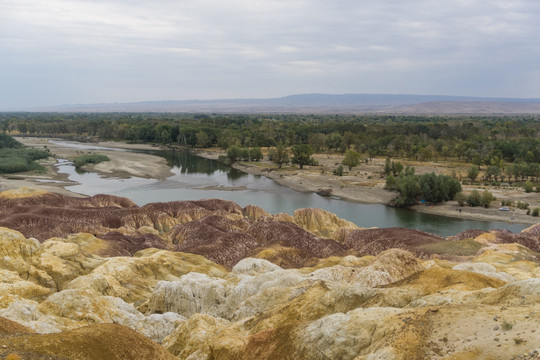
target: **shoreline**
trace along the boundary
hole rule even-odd
[[[387,204],[398,194],[384,189],[384,179],[377,174],[384,165],[384,160],[374,159],[367,164],[363,164],[341,176],[333,175],[331,169],[341,162],[342,155],[314,154],[320,166],[305,166],[303,170],[293,166],[285,166],[281,169],[269,161],[234,163],[232,167],[248,174],[264,176],[281,185],[297,191],[314,193],[325,192],[329,195],[347,201],[368,204]],[[154,155],[126,151],[108,150],[82,150],[75,147],[68,147],[48,142],[56,139],[42,138],[16,137],[25,145],[39,148],[46,146],[56,156],[40,162],[46,169],[44,174],[32,173],[9,174],[2,176],[0,191],[24,187],[32,187],[73,196],[84,197],[84,195],[70,191],[67,187],[79,184],[68,180],[67,174],[61,174],[56,171],[57,158],[72,159],[82,153],[97,152],[110,156],[111,161],[93,165],[87,165],[83,168],[105,177],[125,178],[134,176],[162,180],[172,175],[171,169],[164,158]],[[478,207],[459,207],[455,201],[449,202],[428,207],[421,205],[411,206],[411,210],[423,213],[455,218],[485,221],[510,222],[527,225],[539,223],[540,219],[526,215],[526,211],[512,208],[510,212],[499,212],[495,201],[489,209]],[[108,141],[91,144],[100,147],[133,150],[148,150],[165,149],[164,147],[147,144],[132,144]],[[217,161],[219,155],[223,155],[224,151],[213,149],[189,149],[193,155]],[[534,197],[538,198],[530,208],[540,206],[540,193],[526,194],[518,193],[516,200],[531,202],[530,198]],[[504,190],[490,190],[498,198],[505,198]],[[243,189],[219,187],[215,190],[236,191]],[[472,188],[465,187],[466,192]]]
[[[330,196],[335,196],[347,201],[369,204],[381,204],[386,205],[397,196],[396,192],[385,190],[383,181],[366,181],[365,175],[361,180],[352,176],[337,176],[313,171],[315,167],[305,166],[303,171],[296,167],[284,167],[280,169],[267,161],[260,162],[236,162],[232,167],[246,173],[263,176],[271,179],[282,185],[297,191],[316,193],[321,190],[332,189]],[[422,213],[461,219],[468,219],[482,221],[490,221],[528,225],[540,223],[540,218],[536,218],[526,214],[526,210],[513,208],[508,212],[499,212],[495,200],[488,209],[480,207],[459,206],[455,200],[431,206],[415,205],[408,209]],[[208,159],[217,160],[219,155],[223,155],[223,152],[191,149],[192,154]],[[315,154],[316,159],[321,163],[321,158],[328,158],[328,155]],[[329,158],[334,165],[339,156],[332,155]],[[492,190],[499,197],[504,198],[500,191]],[[463,189],[467,191],[475,188],[467,187]],[[361,172],[367,173],[361,170],[356,170],[357,174]],[[378,165],[383,166],[382,162]]]
[[[68,190],[68,187],[80,184],[68,179],[68,174],[57,172],[58,159],[66,159],[71,161],[78,156],[85,154],[98,152],[109,157],[110,161],[94,164],[83,165],[83,170],[94,172],[103,177],[112,177],[120,179],[135,177],[163,180],[173,174],[165,159],[161,157],[148,154],[124,151],[101,149],[92,150],[80,149],[76,147],[69,147],[56,144],[50,141],[66,141],[61,139],[50,138],[14,137],[20,142],[29,147],[38,148],[47,148],[54,155],[38,162],[46,169],[41,173],[31,172],[1,175],[0,191],[10,190],[22,187],[31,187],[77,197],[86,197],[87,195]],[[92,146],[116,149],[135,150],[156,150],[155,146],[144,144],[134,144],[111,142],[90,143]]]

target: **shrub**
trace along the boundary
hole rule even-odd
[[[531,215],[535,217],[538,217],[540,213],[540,208],[536,207],[538,208],[534,208]]]
[[[106,161],[110,161],[110,160],[107,156],[99,154],[90,154],[88,155],[83,155],[76,158],[75,158],[73,162],[76,168],[80,168],[85,165],[88,164],[97,164]]]
[[[501,206],[512,206],[512,201],[510,200],[501,200]]]
[[[477,190],[473,190],[470,194],[467,199],[467,204],[470,206],[475,207],[481,205],[481,195]]]
[[[527,209],[529,208],[529,204],[524,202],[518,201],[517,205],[518,209]]]
[[[333,172],[334,175],[341,176],[343,175],[343,166],[341,165],[339,165],[338,168],[336,168]]]
[[[464,206],[467,202],[467,198],[462,192],[458,192],[455,196],[454,198],[458,203],[460,206]]]
[[[530,181],[526,181],[523,186],[524,189],[526,193],[530,193],[532,192],[534,188],[532,182]]]
[[[482,193],[480,201],[481,201],[481,205],[487,208],[491,205],[490,204],[495,198],[492,194],[492,193],[486,190]]]

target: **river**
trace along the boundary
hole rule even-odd
[[[231,200],[242,206],[252,204],[260,207],[273,214],[281,212],[292,214],[296,209],[310,207],[319,208],[329,211],[362,227],[398,227],[413,228],[443,236],[453,235],[463,230],[472,229],[488,230],[498,228],[518,232],[528,226],[503,222],[469,220],[425,214],[406,209],[399,209],[377,204],[362,204],[329,197],[323,197],[313,193],[299,192],[280,185],[265,177],[247,174],[216,161],[206,159],[182,152],[160,150],[152,151],[138,151],[166,158],[174,175],[162,180],[137,178],[121,179],[104,177],[92,172],[78,173],[70,162],[61,159],[57,165],[59,172],[68,174],[70,180],[80,183],[66,188],[71,191],[87,195],[103,193],[127,197],[139,205],[154,202],[163,202],[179,200],[196,200],[210,198],[218,198]],[[107,148],[80,143],[54,140],[54,144],[88,150],[105,150],[128,151],[123,149]]]

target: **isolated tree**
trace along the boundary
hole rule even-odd
[[[288,149],[282,144],[278,144],[275,149],[272,149],[269,154],[269,157],[272,162],[278,165],[278,168],[281,168],[283,164],[287,164],[289,161]]]
[[[348,167],[350,172],[350,170],[354,167],[358,166],[358,165],[361,160],[361,154],[353,150],[347,150],[345,154],[344,161],[343,159],[342,164]]]
[[[291,150],[293,155],[292,162],[292,163],[297,164],[299,165],[300,169],[303,169],[303,166],[308,164],[312,161],[311,156],[313,152],[311,148],[308,144],[300,144],[298,145],[294,145]]]
[[[460,206],[464,206],[465,205],[467,201],[467,197],[461,192],[458,192],[455,196],[454,198],[458,203]]]
[[[479,168],[475,165],[474,165],[470,167],[467,173],[467,177],[471,179],[471,181],[475,181],[479,174]]]
[[[481,196],[480,200],[480,204],[486,208],[488,208],[493,200],[495,200],[495,198],[492,194],[492,193],[486,190],[485,189]]]

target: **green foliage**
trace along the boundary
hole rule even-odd
[[[454,197],[454,198],[458,203],[460,206],[464,206],[467,202],[467,198],[463,192],[458,192]]]
[[[501,206],[512,206],[513,204],[514,203],[510,200],[501,200]]]
[[[396,189],[400,192],[401,196],[396,203],[396,206],[409,206],[415,203],[416,199],[421,193],[419,185],[418,177],[415,175],[406,175],[403,173],[396,178]]]
[[[22,144],[12,137],[4,133],[0,133],[0,149],[7,148],[13,148],[11,149],[20,148],[24,148],[23,144]]]
[[[480,203],[480,204],[486,208],[488,208],[489,207],[491,202],[495,200],[495,198],[492,194],[492,193],[486,190],[485,189],[481,196]]]
[[[523,186],[524,189],[526,193],[531,193],[533,191],[534,187],[532,182],[530,181],[526,181]]]
[[[480,206],[481,204],[481,194],[477,190],[473,190],[469,195],[467,199],[467,203],[468,205],[473,207]]]
[[[540,208],[536,207],[537,208],[534,208],[531,214],[532,216],[537,217],[539,216],[540,212]]]
[[[288,150],[283,144],[278,144],[275,149],[272,149],[269,153],[269,159],[274,163],[278,165],[278,168],[281,168],[283,164],[285,164],[289,163],[289,159]]]
[[[292,163],[300,165],[299,166],[302,170],[304,165],[308,165],[312,161],[311,156],[313,152],[311,148],[308,144],[301,144],[297,145],[294,145],[291,150],[293,155],[292,162]]]
[[[518,201],[517,205],[518,209],[527,209],[529,208],[529,204],[524,202]]]
[[[37,160],[46,158],[50,155],[48,151],[44,151],[35,149],[17,148],[0,148],[0,173],[14,173],[35,170],[39,170],[42,168],[34,161]]]
[[[479,174],[479,170],[478,166],[474,165],[470,167],[467,173],[467,176],[470,180],[474,182],[478,176]]]
[[[337,176],[343,176],[343,170],[344,170],[342,165],[339,165],[335,170],[334,168],[333,174]]]
[[[353,167],[357,167],[361,160],[361,154],[353,150],[346,150],[344,159],[342,162],[343,165],[347,166],[351,171]]]
[[[263,160],[263,155],[262,151],[260,147],[253,147],[255,148],[250,148],[250,156],[253,161],[260,161],[262,158]]]
[[[110,160],[106,155],[96,154],[86,154],[88,155],[83,155],[76,158],[75,158],[73,162],[76,168],[80,168],[85,165],[88,164],[96,164],[107,161],[111,161]]]
[[[391,165],[391,169],[392,173],[394,176],[398,176],[403,170],[403,166],[400,162],[396,162],[392,161]]]
[[[461,190],[461,185],[457,180],[447,175],[436,175],[432,171],[432,173],[422,175],[419,179],[419,186],[424,199],[430,202],[437,203],[450,200]]]
[[[384,171],[385,176],[389,176],[392,172],[392,169],[390,157],[385,160]]]
[[[227,156],[230,162],[230,163],[234,163],[241,159],[242,154],[240,146],[234,145],[227,149]]]
[[[389,190],[397,190],[397,182],[395,177],[391,174],[386,177],[386,179],[385,188]]]

